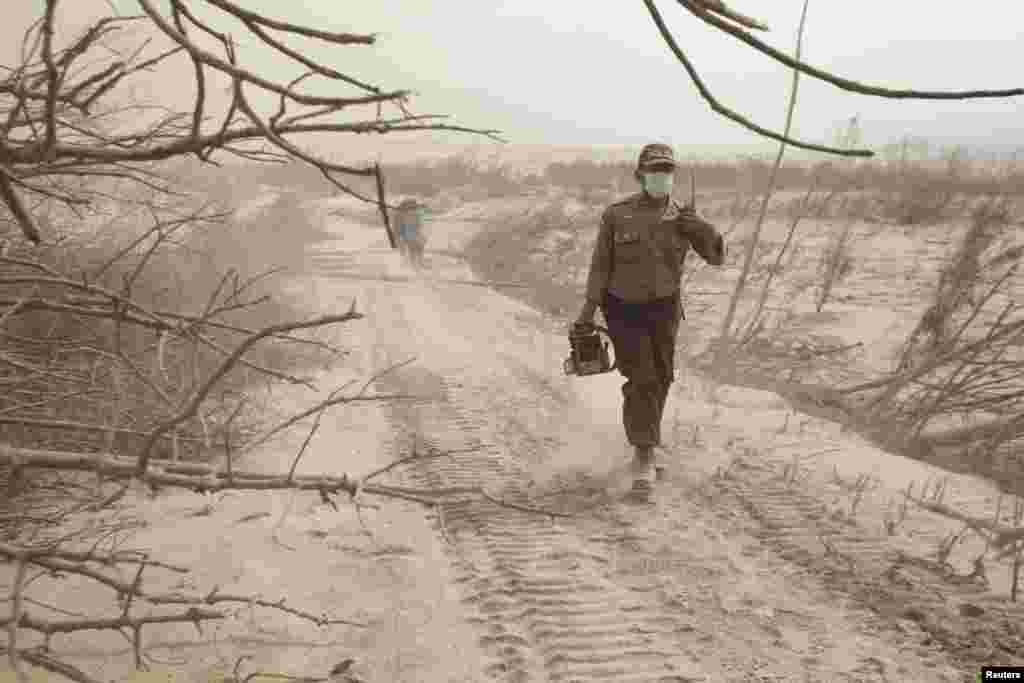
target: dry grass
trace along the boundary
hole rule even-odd
[[[939,150],[938,162],[920,158],[860,161],[851,163],[790,161],[780,164],[775,181],[775,193],[767,215],[786,215],[794,202],[819,177],[819,188],[828,200],[821,204],[822,217],[839,218],[855,214],[904,225],[924,225],[965,209],[963,199],[973,200],[998,192],[1011,196],[1024,196],[1024,171],[1012,162],[986,164],[967,160],[962,149]],[[594,201],[634,191],[633,161],[614,162],[585,159],[552,162],[540,168],[520,169],[498,158],[480,159],[464,154],[436,160],[388,166],[388,189],[394,193],[431,197],[476,185],[487,196],[524,196],[556,189],[561,194]],[[679,198],[688,202],[690,170],[696,175],[700,206],[713,216],[738,215],[749,200],[765,194],[774,166],[769,158],[747,157],[728,161],[684,159],[680,169]],[[257,182],[283,185],[287,170],[272,168],[261,174]]]

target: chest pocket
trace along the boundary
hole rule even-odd
[[[680,233],[673,217],[667,217],[660,221],[656,229],[656,242],[660,257],[671,265],[675,265],[682,262],[687,250],[688,242]]]
[[[634,263],[641,262],[649,256],[648,244],[642,232],[635,230],[616,230],[614,236],[614,260],[623,263]]]

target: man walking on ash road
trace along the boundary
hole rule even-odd
[[[724,263],[724,242],[717,228],[698,217],[693,206],[683,205],[671,197],[676,163],[671,146],[653,143],[642,148],[634,175],[643,190],[605,209],[591,261],[584,306],[572,328],[580,333],[592,326],[597,307],[602,309],[620,373],[627,379],[623,386],[623,424],[628,441],[635,449],[633,491],[642,495],[650,491],[655,472],[654,447],[661,444],[661,422],[670,385],[674,380],[674,353],[679,324],[684,317],[680,293],[680,283],[685,256],[691,245],[707,263],[718,266]]]
[[[423,253],[426,239],[423,233],[424,207],[413,199],[407,199],[399,205],[398,221],[399,229],[399,247],[406,261],[415,268],[421,268],[423,264]]]

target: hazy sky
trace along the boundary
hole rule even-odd
[[[335,0],[248,0],[242,4],[265,14],[327,30],[379,33],[377,46],[328,47],[306,42],[308,51],[339,69],[389,89],[412,88],[420,94],[413,106],[418,113],[449,113],[457,124],[500,129],[514,143],[570,145],[637,145],[656,138],[698,152],[773,145],[712,112],[660,38],[641,0],[581,3],[546,0],[450,0],[446,2],[387,0],[354,3]],[[1024,5],[1014,2],[988,4],[984,13],[965,3],[864,0],[857,3],[811,0],[804,47],[805,60],[855,80],[889,86],[928,89],[1006,88],[1024,86]],[[946,102],[883,100],[855,94],[803,77],[794,133],[816,141],[828,141],[836,124],[858,114],[867,143],[875,147],[910,133],[948,144],[1024,145],[1024,98]],[[671,0],[659,0],[659,8],[704,79],[721,101],[768,127],[782,128],[790,71],[729,36],[712,30]],[[736,9],[765,21],[773,30],[761,36],[775,47],[792,53],[801,6],[799,0],[732,0]],[[4,0],[5,21],[0,26],[4,63],[10,64],[10,48],[33,15],[42,11],[42,0]],[[297,73],[293,66],[243,38],[243,58],[269,78],[285,80]],[[98,0],[66,0],[60,5],[68,28],[106,5]],[[161,95],[188,95],[192,90],[186,69],[156,84]],[[190,0],[207,17],[218,13],[200,0]],[[115,1],[125,12],[140,12],[132,0]],[[243,36],[242,26],[226,21],[217,25]]]

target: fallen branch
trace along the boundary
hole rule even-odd
[[[106,554],[100,554],[93,551],[80,552],[59,549],[56,545],[39,548],[22,548],[6,543],[0,543],[0,555],[22,561],[29,561],[35,558],[44,556],[72,562],[87,563],[96,563],[106,566],[114,566],[120,564],[143,564],[164,569],[178,573],[188,573],[188,569],[182,566],[165,563],[150,559],[147,554],[136,551],[123,551]]]
[[[116,433],[142,437],[148,436],[150,432],[126,428],[92,424],[63,420],[47,420],[22,417],[11,417],[0,415],[0,424],[23,425],[27,427],[35,427],[47,429],[72,430],[94,432],[107,432],[112,431]],[[161,438],[169,440],[175,438],[185,442],[203,443],[204,438],[195,436],[178,434],[176,437],[165,433]]]
[[[213,372],[209,378],[195,391],[185,407],[175,416],[154,429],[141,449],[138,461],[139,474],[145,473],[155,443],[164,435],[195,416],[200,407],[213,388],[235,365],[250,347],[262,339],[284,332],[313,328],[335,323],[342,323],[363,318],[355,310],[353,305],[346,314],[321,316],[306,322],[285,323],[269,326],[244,340]]]
[[[176,487],[203,493],[237,490],[267,491],[272,490],[295,490],[316,491],[325,497],[342,494],[353,497],[360,493],[410,500],[429,507],[438,503],[438,498],[479,497],[499,506],[547,516],[572,517],[570,514],[518,505],[500,499],[479,486],[455,487],[428,489],[371,484],[346,475],[303,475],[273,474],[235,470],[229,472],[210,465],[177,463],[173,461],[151,460],[146,471],[139,473],[136,459],[107,455],[86,455],[16,448],[0,444],[0,463],[7,463],[19,469],[53,469],[63,471],[93,472],[109,481],[137,480],[152,487]]]
[[[993,521],[968,515],[943,504],[926,501],[903,492],[903,496],[925,510],[963,523],[991,542],[991,547],[997,550],[1024,539],[1024,527],[1018,528],[1011,528],[1005,527]],[[997,560],[1007,556],[1011,552],[1004,552],[997,556]]]
[[[203,621],[224,619],[226,615],[217,611],[193,607],[181,613],[148,616],[144,617],[122,617],[98,619],[88,619],[53,621],[40,618],[24,613],[16,623],[17,627],[34,631],[47,635],[95,630],[121,630],[127,628],[134,629],[153,624],[182,623],[196,623]],[[9,618],[0,618],[0,626],[10,626],[14,621]]]

